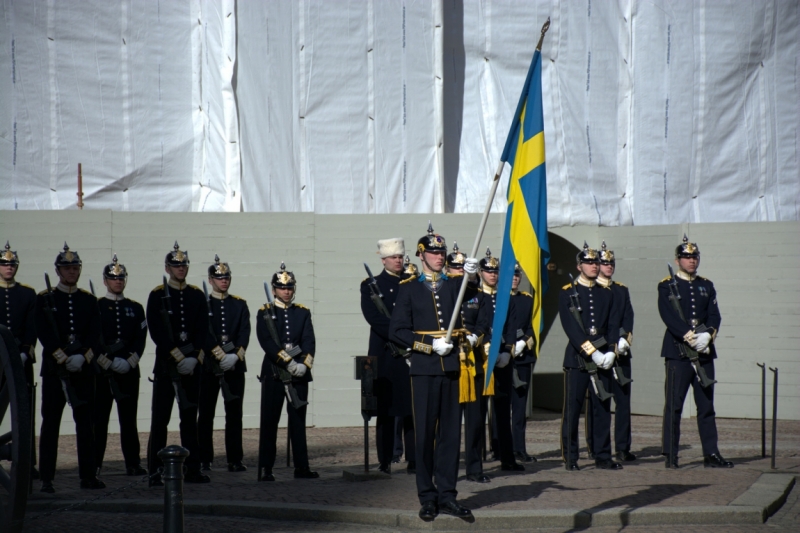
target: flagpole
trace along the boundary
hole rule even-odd
[[[485,209],[482,216],[476,237],[469,257],[473,258],[477,257],[478,250],[488,219],[491,208],[505,163],[506,162],[501,159],[494,177]],[[452,333],[460,313],[468,282],[466,274],[460,287],[455,307],[452,314],[445,339],[447,343],[451,342]],[[540,39],[537,45],[536,50],[540,51],[544,37],[550,26],[550,17],[542,26]]]

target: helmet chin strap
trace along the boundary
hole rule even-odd
[[[428,272],[436,274],[441,274],[442,270],[437,271],[429,264],[425,258],[425,252],[423,252],[420,257],[421,259],[422,264],[427,267]]]

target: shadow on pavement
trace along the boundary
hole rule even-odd
[[[526,485],[512,485],[502,486],[482,491],[467,498],[459,501],[459,503],[469,508],[474,509],[493,506],[504,503],[519,501],[527,501],[540,495],[546,490],[551,489],[567,491],[580,490],[566,487],[555,481],[537,481]]]

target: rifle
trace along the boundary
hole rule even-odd
[[[623,374],[617,358],[614,363],[612,370],[615,379],[622,387],[634,381]],[[620,337],[623,337],[627,332],[621,327],[619,331],[620,333]]]
[[[699,362],[699,353],[691,347],[683,343],[675,342],[682,357],[687,357],[690,361],[697,375],[702,387],[707,388],[718,381],[709,378]],[[677,279],[671,265],[667,264],[671,280],[668,284],[669,290],[669,301],[681,320],[687,325],[689,325],[686,320],[681,306],[679,301],[681,297],[678,290]],[[704,324],[690,326],[694,333],[702,333],[710,331]]]
[[[597,396],[602,402],[614,396],[605,390],[601,381],[597,377],[597,366],[591,358],[587,359],[579,354],[577,358],[582,369],[586,370],[589,374],[592,385]],[[569,274],[572,291],[569,296],[571,305],[569,309],[574,319],[575,319],[583,333],[587,334],[583,323],[581,314],[582,310],[579,301],[579,297],[575,285],[575,281],[571,273]],[[607,344],[606,340],[602,337],[590,343],[598,350]]]
[[[227,382],[224,378],[224,372],[221,368],[218,360],[211,354],[210,360],[213,373],[218,379],[224,402],[228,402],[239,399],[238,395],[233,394]],[[207,304],[209,320],[209,333],[214,341],[226,354],[231,352],[235,347],[231,342],[221,345],[216,336],[211,319],[214,315],[211,307],[209,294],[207,288],[206,282],[202,281],[203,289]]]
[[[182,383],[180,374],[177,371],[176,363],[173,358],[163,363],[172,382],[178,404],[179,410],[190,409],[197,407],[197,405],[189,401]],[[173,333],[171,321],[169,317],[172,315],[171,304],[171,298],[167,281],[166,276],[162,276],[164,292],[164,296],[161,299],[162,308],[160,312],[162,320],[169,338],[171,345],[176,346]],[[193,344],[177,348],[185,355],[194,351]]]
[[[517,367],[513,364],[512,375],[512,385],[514,389],[518,388],[525,387],[529,384],[521,380]],[[517,328],[515,339],[516,341],[521,340],[525,336],[524,332],[521,328]],[[512,359],[518,355],[515,352],[515,342],[509,349]]]
[[[292,383],[292,376],[286,369],[272,363],[273,376],[283,382],[287,401],[297,410],[309,403],[300,399],[298,394]],[[274,314],[275,303],[271,293],[266,282],[263,283],[268,303],[268,308],[264,314],[264,320],[271,338],[278,347],[282,346],[279,338],[275,321],[277,318]],[[299,346],[284,347],[287,354],[293,358],[301,354],[302,352]],[[261,379],[267,379],[267,376],[261,376]]]
[[[62,383],[62,390],[67,402],[73,409],[85,405],[87,402],[78,398],[77,394],[70,380],[68,372],[64,364],[56,364],[57,375]],[[54,314],[57,311],[53,295],[53,290],[48,273],[44,273],[47,292],[44,297],[46,304],[43,308],[48,321],[56,337],[60,342],[61,336]],[[80,350],[81,346],[77,339],[72,338],[68,346],[62,349],[65,353],[76,352]]]
[[[110,359],[104,354],[100,354],[95,360],[96,365],[101,369],[101,374],[108,379],[112,395],[118,403],[122,400],[126,399],[128,395],[122,392],[115,378],[114,372],[110,368],[113,358],[113,354],[124,347],[124,344],[119,338],[113,346],[108,346],[105,342],[101,324],[100,333],[100,344],[104,347],[107,354],[112,355],[112,359]],[[90,277],[89,283],[91,294],[96,297],[94,286]]]
[[[386,317],[391,319],[391,313],[388,309],[383,301],[383,295],[379,288],[376,280],[367,264],[363,263],[369,278],[368,286],[370,291],[370,298],[380,313]],[[393,357],[400,358],[404,357],[407,351],[390,341],[386,341],[386,345]]]

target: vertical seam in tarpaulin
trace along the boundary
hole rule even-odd
[[[698,77],[696,87],[698,98],[697,108],[694,113],[696,119],[694,137],[694,146],[695,166],[694,170],[690,175],[691,202],[693,215],[691,221],[697,223],[702,222],[699,205],[698,195],[703,173],[704,157],[704,128],[706,85],[706,4],[705,0],[699,0],[697,7],[697,12],[699,23],[699,27],[696,33],[698,37],[699,62],[696,66],[696,73]]]
[[[631,52],[631,0],[620,0],[622,19],[618,25],[618,33],[620,57],[619,69],[619,90],[624,93],[625,98],[618,98],[617,124],[618,132],[615,148],[617,155],[618,172],[616,177],[617,183],[616,194],[622,189],[623,195],[617,200],[618,210],[618,215],[617,225],[632,225],[633,219],[630,198],[632,188],[629,167],[630,160],[628,156],[629,152],[630,132],[632,127],[631,112],[632,93]],[[620,128],[624,128],[623,135],[619,135]]]
[[[495,82],[492,70],[493,66],[491,58],[492,50],[492,0],[484,0],[483,5],[483,60],[479,75],[479,82],[481,102],[480,124],[483,130],[480,139],[483,152],[483,158],[487,165],[488,173],[492,167],[493,162],[499,163],[497,130],[498,100],[495,96]],[[492,210],[504,211],[507,201],[501,189],[495,197],[492,206]],[[470,205],[469,200],[471,195],[465,195],[464,205],[465,211],[469,212]],[[500,189],[508,181],[507,179],[502,179]],[[510,173],[510,169],[504,169],[506,174]],[[478,190],[478,195],[484,191]],[[479,200],[476,205],[481,205]]]
[[[407,58],[406,54],[408,34],[407,29],[407,13],[405,0],[401,4],[401,36],[402,36],[400,53],[401,59],[401,87],[402,91],[401,98],[401,118],[402,122],[401,135],[401,159],[402,199],[402,211],[407,212],[406,208],[408,195],[408,170],[407,147],[407,114],[408,110],[407,105]]]
[[[129,4],[124,0],[119,3],[121,8],[120,17],[120,63],[122,118],[123,153],[124,171],[122,199],[124,211],[129,211],[129,205],[128,188],[133,170],[132,144],[130,118],[131,99],[130,94],[130,87],[129,56],[127,46],[129,26],[128,10]]]
[[[555,179],[558,183],[556,189],[559,194],[559,218],[558,223],[568,222],[570,226],[574,224],[571,197],[568,178],[570,174],[566,154],[566,137],[564,129],[564,111],[561,101],[560,82],[558,72],[560,64],[558,55],[560,44],[560,27],[561,21],[560,0],[555,0],[551,17],[551,25],[547,38],[551,39],[550,50],[550,91],[553,113],[554,136],[555,154],[554,159],[558,160],[558,173],[548,173],[548,181]],[[556,209],[547,209],[555,217]],[[553,202],[548,198],[548,205],[552,206]]]
[[[59,100],[57,86],[57,76],[56,71],[57,53],[55,47],[55,0],[47,0],[47,6],[48,72],[50,96],[49,100],[50,112],[50,152],[49,156],[50,168],[50,196],[52,209],[60,209],[57,191],[59,146],[60,142],[58,130],[58,104]]]
[[[17,103],[18,96],[16,62],[16,37],[14,33],[15,26],[15,6],[13,1],[9,2],[7,11],[8,15],[10,34],[11,70],[12,93],[11,98],[12,136],[11,186],[13,200],[14,210],[18,210],[17,175],[18,126]]]
[[[375,104],[374,83],[375,79],[374,64],[374,9],[373,0],[369,0],[367,4],[367,70],[368,114],[367,118],[368,144],[368,173],[367,177],[368,183],[368,211],[371,215],[377,212],[375,150]],[[386,213],[391,211],[388,208],[388,194],[382,194],[387,203]]]
[[[635,49],[634,42],[636,33],[634,28],[636,12],[635,8],[636,0],[629,0],[627,7],[627,24],[626,24],[628,40],[628,62],[627,66],[629,82],[628,123],[628,127],[625,146],[624,148],[625,152],[626,185],[625,189],[626,203],[629,209],[629,224],[634,226],[636,222],[634,218],[635,208],[635,203],[636,181],[633,175],[633,148],[634,130],[635,126],[634,122],[635,98],[633,66],[635,63]]]
[[[238,118],[236,102],[232,84],[237,59],[236,50],[236,0],[224,0],[223,5],[222,33],[223,31],[221,65],[223,113],[225,140],[225,172],[226,176],[223,204],[225,211],[232,212],[241,211],[241,172],[238,130]]]
[[[200,0],[191,0],[190,10],[192,27],[191,34],[192,82],[192,111],[193,133],[193,167],[191,187],[192,211],[198,211],[200,206],[201,184],[203,176],[203,169],[205,142],[205,130],[202,94],[202,25]]]
[[[445,187],[443,141],[443,123],[444,119],[443,108],[443,18],[443,0],[435,0],[432,4],[433,11],[434,77],[434,102],[435,106],[434,137],[437,166],[437,186],[435,191],[436,195],[433,208],[433,212],[445,213]],[[405,47],[403,52],[405,57]]]
[[[305,0],[298,0],[298,35],[299,41],[298,60],[299,82],[298,86],[299,96],[299,110],[300,168],[300,174],[299,178],[300,188],[298,194],[301,212],[313,212],[314,208],[312,188],[309,186],[311,179],[308,173],[307,148],[307,132],[305,124],[309,90],[307,85],[305,51],[306,40],[305,15],[306,5]]]
[[[669,124],[669,104],[671,84],[670,64],[672,59],[672,19],[666,15],[667,25],[667,49],[664,57],[665,65],[663,72],[664,77],[663,84],[664,118],[663,124],[662,147],[661,153],[662,161],[662,169],[663,205],[664,215],[661,221],[668,222],[669,217],[667,204],[669,199],[668,175],[669,169],[669,144],[668,140]]]
[[[592,134],[589,113],[591,106],[591,66],[592,39],[593,33],[592,28],[591,9],[592,5],[590,0],[587,9],[586,40],[587,44],[586,69],[586,89],[584,95],[583,116],[585,125],[585,129],[587,166],[587,179],[589,191],[597,218],[597,225],[603,225],[603,219],[599,209],[595,192],[591,139]]]
[[[759,63],[755,68],[758,82],[759,124],[756,129],[759,136],[759,176],[757,190],[757,203],[758,207],[757,214],[757,221],[767,221],[771,219],[765,196],[768,166],[768,149],[767,129],[770,122],[766,107],[765,95],[767,91],[763,61],[770,47],[769,43],[774,25],[769,23],[774,17],[772,9],[774,6],[772,1],[764,3],[764,16],[761,46],[759,52]]]
[[[163,36],[164,32],[162,25],[161,13],[160,9],[162,0],[158,0],[157,23],[158,46],[156,59],[158,71],[158,102],[157,107],[158,125],[159,147],[160,151],[159,155],[158,178],[159,183],[163,182],[164,168],[164,129],[165,121],[164,116],[162,88],[162,70],[164,59],[163,48],[164,40]]]

